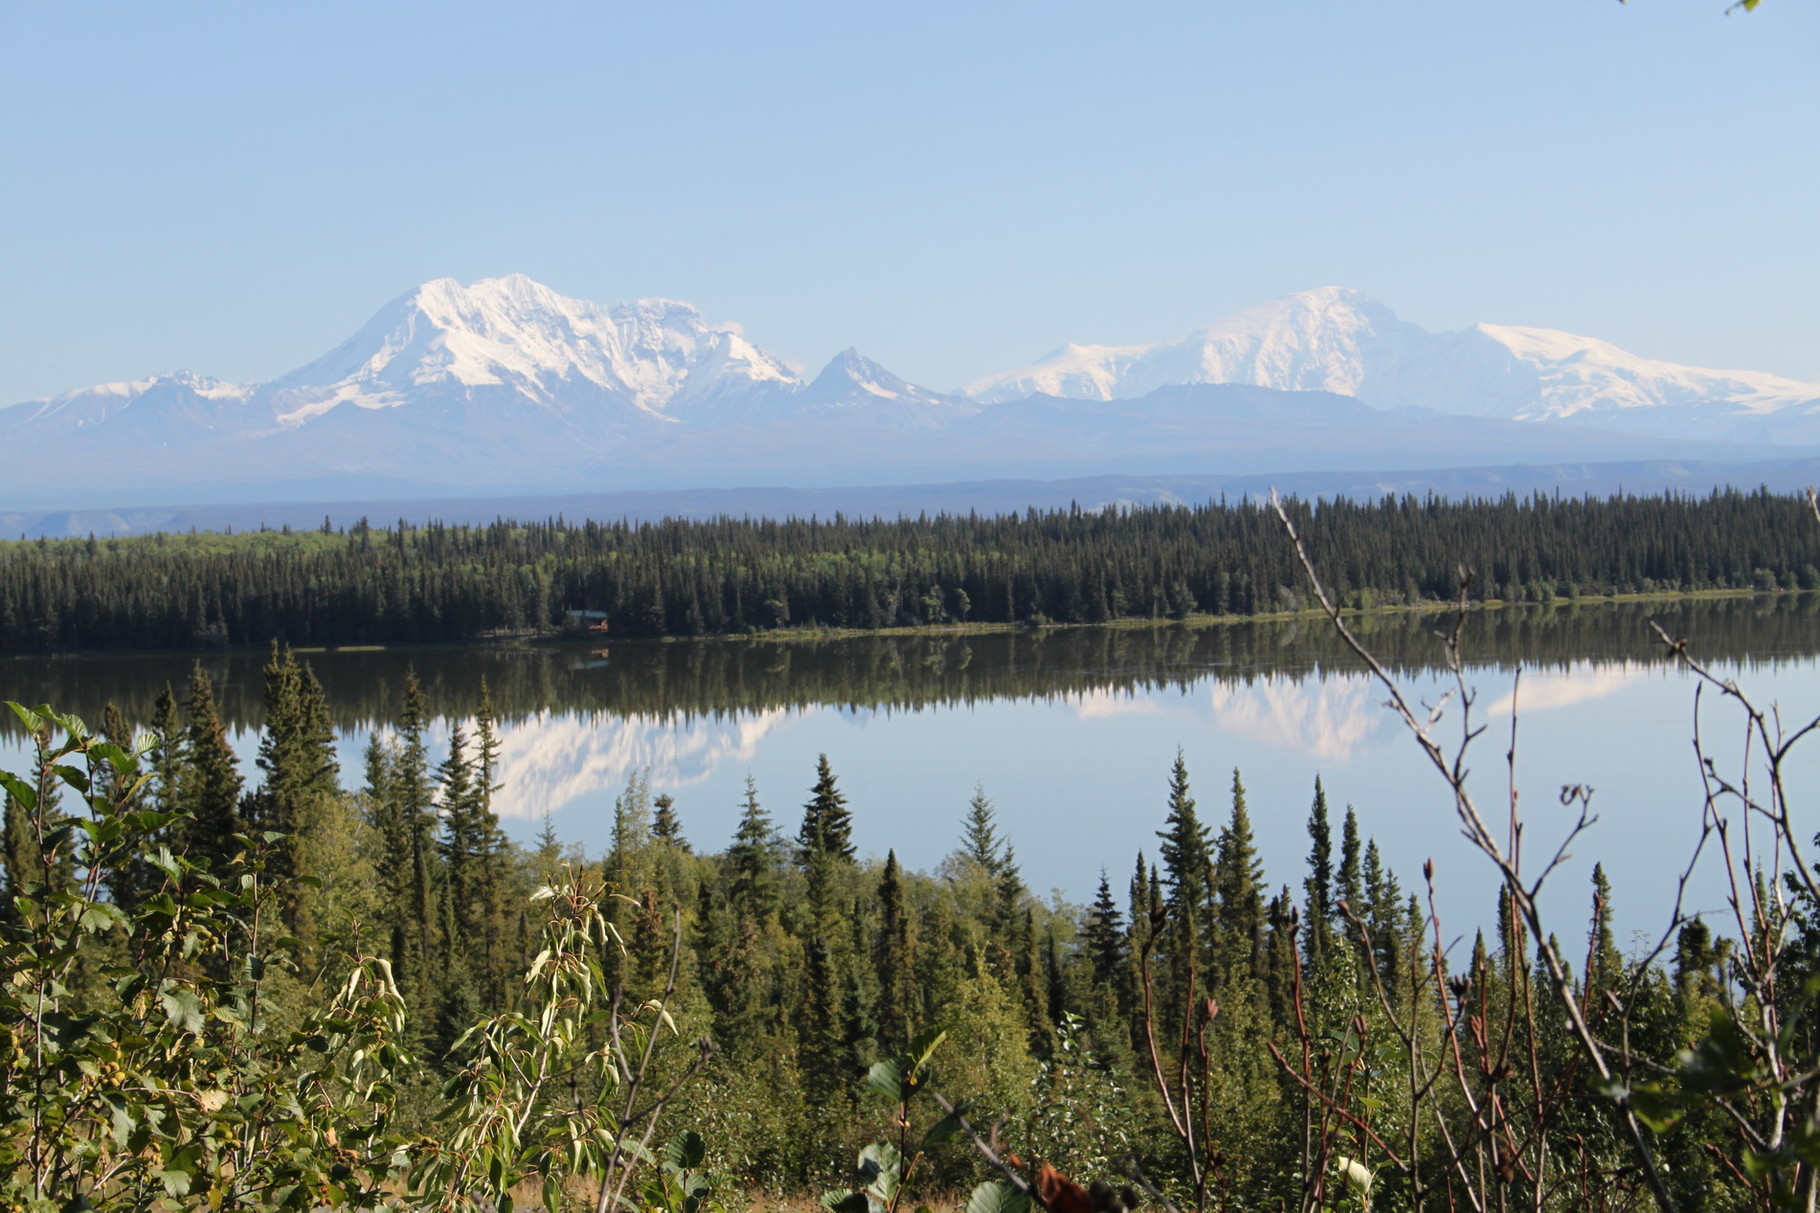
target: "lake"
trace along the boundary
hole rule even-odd
[[[696,849],[721,850],[733,833],[748,773],[781,829],[794,835],[819,754],[826,752],[850,803],[859,851],[934,870],[957,845],[962,815],[976,786],[984,787],[1033,887],[1085,902],[1105,869],[1122,899],[1137,850],[1154,859],[1171,764],[1179,747],[1188,762],[1202,816],[1217,828],[1227,816],[1233,769],[1241,772],[1268,879],[1300,890],[1313,780],[1323,778],[1338,830],[1348,804],[1409,889],[1432,856],[1449,927],[1468,930],[1492,914],[1490,868],[1460,840],[1445,787],[1383,704],[1384,695],[1321,620],[1194,627],[1064,629],[967,635],[446,647],[302,653],[321,677],[340,731],[344,784],[358,783],[361,747],[397,710],[407,669],[416,669],[435,715],[434,747],[445,745],[451,719],[472,716],[484,676],[502,721],[502,818],[512,835],[528,841],[548,815],[558,833],[594,857],[606,846],[614,797],[636,771],[673,797]],[[1700,790],[1690,738],[1695,684],[1655,643],[1647,622],[1656,619],[1722,673],[1803,721],[1820,712],[1820,595],[1773,596],[1470,612],[1462,631],[1477,719],[1490,727],[1473,749],[1474,790],[1490,814],[1504,815],[1513,682],[1520,666],[1518,782],[1532,861],[1543,860],[1571,816],[1558,797],[1563,785],[1590,785],[1600,821],[1559,877],[1551,909],[1563,940],[1583,934],[1591,862],[1602,859],[1615,884],[1619,926],[1627,932],[1659,923],[1700,823]],[[181,690],[193,660],[205,663],[249,774],[260,718],[262,653],[104,655],[0,660],[0,698],[50,703],[97,723],[108,701],[142,724],[167,680]],[[1359,621],[1361,633],[1417,699],[1435,704],[1450,686],[1438,637],[1451,615],[1390,614]],[[1735,760],[1742,732],[1737,714],[1708,699],[1707,740]],[[1723,892],[1712,873],[1696,886],[1701,908],[1721,909]],[[1812,789],[1820,743],[1796,766],[1796,792]],[[17,732],[0,738],[0,759],[17,771],[24,751]],[[1441,736],[1458,737],[1458,701],[1451,703]]]

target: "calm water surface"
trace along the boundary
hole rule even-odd
[[[1104,867],[1122,894],[1138,850],[1154,858],[1170,766],[1178,748],[1186,755],[1203,818],[1225,820],[1235,766],[1241,773],[1269,880],[1300,889],[1312,784],[1322,777],[1338,824],[1348,803],[1409,888],[1427,857],[1437,860],[1444,913],[1463,930],[1488,917],[1489,871],[1460,840],[1443,786],[1382,704],[1383,695],[1323,625],[1301,622],[1192,629],[1083,629],[961,637],[875,637],[827,641],[614,642],[607,647],[431,648],[305,653],[324,683],[340,728],[344,783],[358,782],[360,748],[396,713],[407,668],[415,668],[437,717],[433,738],[442,745],[452,720],[472,715],[484,675],[502,720],[504,790],[496,803],[511,832],[528,839],[548,814],[560,834],[596,855],[607,842],[613,798],[634,772],[647,771],[653,790],[672,794],[696,848],[718,851],[732,834],[748,773],[782,829],[793,834],[819,753],[827,753],[852,806],[859,849],[931,870],[955,847],[962,813],[977,783],[993,801],[1031,884],[1077,901],[1089,898]],[[1665,659],[1646,625],[1656,618],[1722,672],[1796,719],[1820,714],[1820,599],[1776,598],[1473,613],[1463,629],[1477,720],[1490,726],[1470,761],[1481,802],[1503,813],[1516,671],[1521,667],[1517,781],[1535,859],[1552,850],[1568,815],[1558,801],[1563,784],[1591,785],[1600,821],[1558,880],[1555,914],[1565,933],[1580,931],[1590,864],[1601,859],[1616,883],[1621,925],[1631,931],[1659,921],[1700,823],[1699,790],[1691,739],[1694,681]],[[108,701],[142,724],[166,680],[180,688],[196,655],[161,654],[0,661],[0,698],[52,703],[96,721]],[[1391,616],[1361,626],[1414,698],[1435,704],[1449,688],[1435,616]],[[249,772],[260,720],[261,654],[202,654]],[[1737,715],[1708,703],[1706,736],[1720,754],[1737,755]],[[1797,767],[1797,794],[1820,786],[1818,744]],[[1715,875],[1696,886],[1704,909],[1722,906]],[[18,736],[0,737],[0,754],[14,770],[23,754]],[[1458,699],[1449,704],[1442,735],[1458,736]]]

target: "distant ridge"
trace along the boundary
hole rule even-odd
[[[987,404],[1039,393],[1098,401],[1140,396],[1170,384],[1241,383],[1287,390],[1323,390],[1356,397],[1378,408],[1420,407],[1442,412],[1535,421],[1570,420],[1676,438],[1740,441],[1820,441],[1820,383],[1801,382],[1759,372],[1710,370],[1641,358],[1603,341],[1550,329],[1484,324],[1456,333],[1433,333],[1400,319],[1383,304],[1353,289],[1326,287],[1290,295],[1236,314],[1174,340],[1138,346],[1066,345],[1033,364],[973,381],[962,392]]]
[[[1791,494],[1820,483],[1820,457],[1745,464],[1664,461],[1492,466],[1377,472],[1309,472],[1245,476],[1096,476],[1057,480],[996,480],[920,485],[669,490],[519,496],[163,506],[0,513],[0,538],[124,537],[161,531],[291,529],[351,526],[364,517],[377,526],[404,521],[482,524],[501,518],[648,522],[668,518],[849,516],[890,518],[940,513],[994,515],[1079,506],[1089,510],[1133,506],[1265,499],[1271,489],[1306,499],[1376,500],[1387,494],[1492,499],[1508,493],[1606,497],[1620,492],[1641,495],[1675,492],[1699,495],[1732,486]]]

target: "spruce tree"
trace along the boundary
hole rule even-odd
[[[404,814],[396,776],[397,758],[395,749],[386,743],[377,727],[369,735],[363,758],[364,780],[362,799],[367,823],[378,842],[378,873],[383,892],[380,906],[387,934],[386,947],[394,964],[402,968],[410,943],[408,907],[411,893],[412,855],[410,824]]]
[[[434,986],[430,962],[438,953],[440,885],[436,851],[438,824],[431,771],[425,737],[428,721],[428,703],[413,669],[407,669],[404,698],[397,725],[399,742],[390,765],[389,779],[397,824],[405,850],[399,875],[406,895],[394,909],[394,935],[401,945],[394,960],[410,983],[407,988],[425,1005],[429,1004]]]
[[[1379,974],[1388,989],[1394,989],[1404,965],[1405,942],[1403,938],[1403,895],[1397,877],[1384,865],[1375,839],[1367,842],[1364,869],[1366,907],[1359,912],[1369,929],[1373,959]]]
[[[498,766],[500,750],[496,717],[487,680],[483,675],[480,682],[479,699],[476,718],[474,763],[476,791],[483,808],[491,812],[493,795],[500,790]]]
[[[1264,995],[1273,1018],[1285,1027],[1294,1027],[1294,990],[1300,959],[1297,954],[1295,939],[1300,927],[1293,898],[1288,886],[1284,884],[1266,908],[1266,936],[1263,952],[1263,969]]]
[[[813,1097],[825,1104],[846,1088],[848,1061],[846,1043],[850,1008],[846,937],[850,925],[837,903],[835,883],[837,856],[826,849],[815,849],[807,852],[806,930],[804,940],[804,998],[799,1030],[806,1083]]]
[[[995,901],[995,925],[1001,940],[1008,940],[1015,935],[1023,915],[1023,906],[1028,890],[1021,876],[1021,868],[1016,860],[1014,848],[1007,839],[994,883]]]
[[[314,900],[296,878],[320,879],[324,873],[312,859],[326,832],[342,825],[334,820],[340,811],[339,766],[334,747],[335,734],[323,691],[313,672],[275,644],[264,671],[266,720],[256,761],[264,776],[263,784],[249,799],[249,815],[257,828],[282,834],[268,859],[268,869],[286,891],[282,907],[288,927],[307,947],[313,946],[319,929],[312,908]]]
[[[652,839],[651,799],[648,776],[644,771],[634,771],[628,777],[626,786],[615,800],[610,852],[607,861],[609,876],[629,894],[642,872],[641,860]]]
[[[485,947],[486,924],[490,916],[489,862],[497,820],[483,806],[474,763],[468,752],[468,740],[461,722],[452,726],[449,752],[437,769],[436,780],[440,793],[441,835],[437,844],[446,880],[445,914],[445,954],[452,959]]]
[[[1048,1015],[1049,1003],[1044,977],[1043,951],[1035,923],[1034,908],[1026,905],[1019,919],[1015,937],[1014,966],[1017,988],[1022,1000],[1032,1052],[1041,1057],[1046,1057],[1050,1051],[1053,1024]]]
[[[1124,917],[1113,894],[1107,872],[1102,868],[1096,897],[1089,909],[1085,930],[1086,951],[1096,989],[1100,992],[1095,998],[1099,1011],[1094,1016],[1096,1028],[1107,1032],[1105,1039],[1110,1039],[1109,1029],[1112,1022],[1126,1018],[1131,1014],[1134,1002],[1129,943]]]
[[[1134,955],[1145,947],[1153,930],[1150,917],[1152,902],[1149,873],[1145,856],[1140,850],[1136,857],[1133,876],[1128,884],[1128,899],[1130,948]]]
[[[655,841],[686,853],[691,853],[692,849],[682,834],[680,820],[675,810],[674,797],[668,794],[660,794],[653,799],[652,835]]]
[[[486,859],[492,832],[489,813],[482,809],[465,731],[459,720],[452,726],[449,752],[436,769],[435,782],[439,790],[441,831],[436,846],[442,874],[438,936],[441,948],[435,983],[437,1010],[433,1039],[437,1053],[446,1053],[483,1007],[482,985],[488,964],[486,935],[488,922]]]
[[[1165,965],[1158,977],[1158,996],[1162,1023],[1172,1038],[1177,1032],[1185,1009],[1191,1005],[1207,971],[1204,952],[1208,936],[1207,905],[1209,898],[1209,855],[1207,829],[1199,820],[1183,755],[1179,748],[1170,774],[1166,828],[1157,833],[1168,897],[1169,931],[1157,950]]]
[[[1218,929],[1215,941],[1216,967],[1223,982],[1255,969],[1255,961],[1262,942],[1264,908],[1261,890],[1263,875],[1248,814],[1245,790],[1237,768],[1233,773],[1231,814],[1218,839],[1214,864],[1218,910]]]
[[[192,859],[207,861],[219,876],[240,848],[234,837],[247,829],[241,810],[242,781],[236,755],[228,743],[214,700],[212,682],[199,660],[193,666],[185,709],[181,771],[178,781],[180,807],[191,816],[185,827],[187,850]]]
[[[1002,842],[996,827],[994,809],[982,786],[977,784],[963,820],[962,851],[990,875],[997,876],[1002,858],[1001,851]]]
[[[551,813],[547,808],[542,816],[532,855],[535,861],[540,878],[547,882],[555,874],[563,856],[563,849],[560,837],[555,830]]]
[[[1333,890],[1332,841],[1327,802],[1322,781],[1317,774],[1312,806],[1307,828],[1311,841],[1308,863],[1309,873],[1305,882],[1306,896],[1303,936],[1305,957],[1311,968],[1317,968],[1330,949],[1332,932],[1337,928],[1343,936],[1349,933],[1334,904]],[[1350,906],[1355,913],[1362,912],[1362,906]]]
[[[1692,1021],[1696,1007],[1719,997],[1721,986],[1715,970],[1723,957],[1722,949],[1714,945],[1711,929],[1699,917],[1692,917],[1682,925],[1677,934],[1673,968],[1673,982],[1678,1008],[1684,1021]]]
[[[1129,955],[1123,916],[1114,898],[1106,871],[1102,868],[1096,897],[1089,910],[1085,934],[1088,954],[1096,980],[1116,989],[1126,971]]]
[[[723,861],[728,902],[743,923],[761,922],[776,908],[778,896],[776,871],[778,842],[772,821],[758,800],[755,781],[747,775],[741,819]]]
[[[1168,907],[1183,925],[1182,934],[1193,938],[1202,907],[1207,901],[1206,871],[1209,858],[1208,830],[1198,817],[1183,754],[1179,749],[1170,776],[1167,814],[1164,831],[1157,831],[1164,874],[1169,888]]]
[[[1341,860],[1337,875],[1337,891],[1340,898],[1345,900],[1357,914],[1363,904],[1362,863],[1361,839],[1356,813],[1352,806],[1348,804],[1343,827]]]
[[[1595,863],[1591,880],[1593,889],[1591,922],[1589,930],[1589,948],[1590,966],[1587,975],[1587,997],[1589,1005],[1599,1005],[1604,993],[1617,988],[1623,979],[1625,968],[1623,957],[1616,944],[1612,924],[1612,892],[1610,884],[1601,864]]]
[[[799,853],[805,865],[813,855],[823,854],[850,862],[856,854],[851,839],[851,816],[844,796],[838,789],[827,756],[824,752],[818,758],[816,781],[811,790],[811,799],[804,805],[804,816],[798,835]]]
[[[902,875],[894,851],[889,851],[877,892],[879,927],[873,953],[877,985],[877,1036],[880,1050],[889,1056],[906,1046],[913,1034],[917,1018],[909,926]]]

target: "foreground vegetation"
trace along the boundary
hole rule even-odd
[[[1265,614],[1305,606],[1301,576],[1269,509],[1252,503],[898,520],[676,521],[641,525],[562,522],[380,528],[154,536],[131,539],[0,542],[0,651],[263,645],[273,638],[298,646],[468,639],[489,634],[553,634],[577,611],[605,613],[614,636],[679,636],[812,628],[864,629],[972,623],[1029,625]],[[1388,498],[1376,503],[1291,504],[1290,511],[1323,563],[1337,602],[1356,608],[1454,601],[1463,567],[1476,570],[1474,598],[1544,602],[1596,594],[1820,587],[1820,535],[1798,498],[1728,491],[1701,499],[1678,497],[1461,502]]]
[[[8,776],[0,944],[0,1202],[19,1208],[505,1207],[512,1198],[690,1212],[827,1188],[829,1208],[859,1213],[969,1190],[972,1213],[1110,1210],[1138,1203],[1199,1208],[1751,1208],[1812,1201],[1819,1140],[1812,1073],[1820,1045],[1804,1009],[1820,987],[1820,920],[1811,874],[1762,866],[1737,901],[1736,939],[1679,914],[1657,955],[1626,958],[1611,940],[1612,892],[1596,874],[1584,945],[1537,937],[1529,882],[1504,886],[1494,937],[1455,948],[1419,884],[1384,868],[1374,845],[1314,787],[1305,860],[1288,884],[1266,880],[1237,771],[1213,827],[1180,761],[1155,790],[1158,845],[1082,908],[1037,900],[983,793],[956,814],[958,849],[935,874],[856,860],[849,807],[825,757],[788,837],[751,787],[737,834],[716,852],[689,841],[678,804],[635,778],[618,800],[611,851],[588,862],[547,834],[532,851],[505,841],[489,803],[500,781],[490,699],[433,754],[421,692],[410,686],[390,732],[372,741],[357,790],[343,790],[328,706],[309,667],[273,650],[256,787],[236,768],[205,673],[155,704],[146,730],[110,711],[99,733],[47,710],[17,712],[40,746],[35,769]]]

